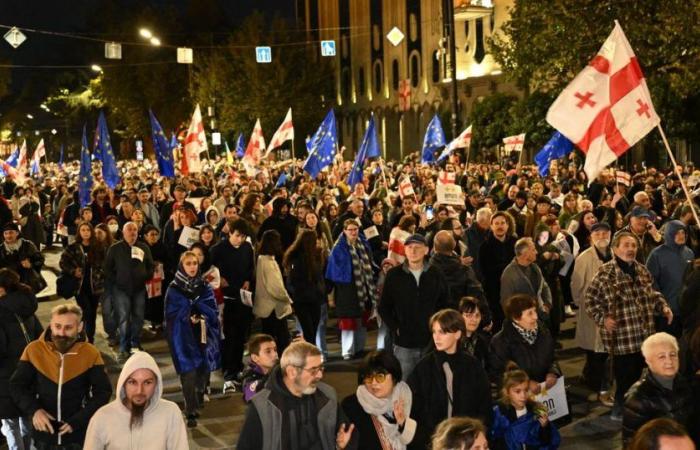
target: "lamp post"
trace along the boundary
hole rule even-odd
[[[450,75],[451,81],[451,101],[452,109],[451,118],[452,138],[454,139],[458,134],[458,102],[456,58],[456,45],[455,28],[454,5],[454,0],[443,0],[443,29],[449,48]]]

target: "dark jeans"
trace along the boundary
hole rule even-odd
[[[106,288],[102,296],[101,302],[102,304],[102,309],[103,327],[105,332],[109,338],[115,338],[117,334],[117,330],[118,324],[115,315],[115,311],[112,290]]]
[[[624,403],[624,397],[629,389],[641,376],[645,363],[640,351],[636,353],[621,355],[613,355],[613,365],[615,380],[617,384],[615,396],[615,406],[622,407]]]
[[[210,373],[206,366],[179,375],[182,387],[185,404],[185,413],[187,416],[194,415],[203,405],[203,398],[209,377]]]
[[[140,335],[144,320],[144,313],[146,292],[145,289],[136,293],[129,295],[114,286],[112,290],[113,298],[113,304],[117,319],[120,336],[120,352],[127,352],[132,348],[140,346]]]
[[[589,350],[586,350],[586,359],[582,373],[585,383],[588,387],[596,392],[608,391],[610,387],[610,366],[608,363],[608,353],[602,353]]]
[[[313,303],[295,303],[294,308],[296,316],[302,329],[303,336],[305,341],[315,345],[316,341],[316,334],[321,314],[321,305]]]
[[[225,338],[222,347],[222,362],[224,377],[226,381],[235,379],[237,375],[243,368],[243,364],[242,360],[245,344],[248,338],[251,324],[253,319],[252,309],[244,304],[238,299],[225,298],[223,315],[224,325],[224,334]]]
[[[261,319],[262,331],[263,333],[271,335],[276,341],[278,355],[281,355],[284,350],[286,349],[290,342],[290,336],[286,318],[278,319],[273,311],[267,318]]]
[[[96,326],[96,319],[97,309],[99,302],[99,296],[88,292],[81,290],[76,297],[76,301],[83,311],[83,319],[85,332],[90,343],[94,343],[94,339]]]

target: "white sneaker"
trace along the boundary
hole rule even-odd
[[[222,393],[225,394],[228,392],[235,392],[237,391],[237,387],[234,381],[229,380],[224,382]]]
[[[575,317],[576,315],[576,314],[573,310],[570,305],[566,305],[565,308],[565,316],[568,317]]]

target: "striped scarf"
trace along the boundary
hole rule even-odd
[[[351,257],[354,282],[356,286],[359,303],[364,306],[365,310],[375,307],[376,301],[376,288],[374,280],[372,266],[366,250],[362,242],[358,241],[354,246],[348,242],[349,250]]]
[[[533,330],[527,330],[523,328],[514,322],[512,322],[514,327],[523,338],[529,345],[533,345],[537,339],[538,333],[538,327]]]

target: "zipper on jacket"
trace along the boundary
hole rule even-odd
[[[64,359],[65,355],[59,352],[58,351],[60,359],[59,376],[57,392],[57,422],[60,423],[62,419],[61,404],[62,389],[64,369]],[[59,430],[54,431],[58,434],[58,445],[62,445],[62,436],[59,432]]]

